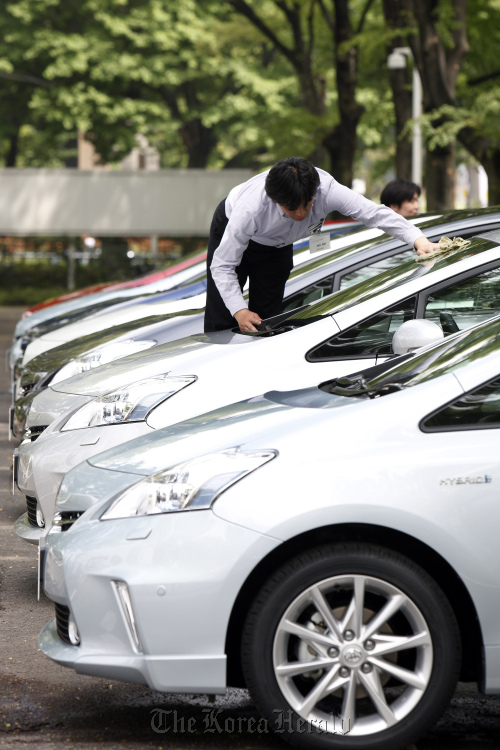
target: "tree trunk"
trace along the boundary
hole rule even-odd
[[[489,155],[482,160],[482,165],[486,172],[488,179],[488,202],[490,206],[495,206],[500,205],[500,150],[492,150]]]
[[[200,117],[195,116],[186,122],[177,98],[177,93],[164,86],[160,88],[160,93],[172,116],[176,121],[181,123],[178,128],[178,132],[185,146],[188,156],[188,168],[205,168],[211,153],[217,142],[216,136],[212,133],[212,129],[203,125]],[[189,83],[185,83],[179,88],[191,110],[199,110],[199,104],[196,91]]]
[[[19,128],[12,136],[9,141],[9,146],[5,166],[8,167],[15,167],[17,159],[19,147]]]
[[[364,108],[356,101],[357,69],[357,48],[353,45],[344,51],[345,46],[355,35],[351,26],[349,0],[332,0],[331,4],[317,0],[333,38],[333,53],[338,95],[339,123],[324,136],[322,143],[308,158],[315,163],[321,163],[325,148],[328,153],[332,172],[341,183],[350,187],[352,183],[357,127]],[[326,92],[325,79],[316,74],[314,67],[314,2],[307,7],[305,3],[286,3],[279,0],[274,0],[274,4],[284,13],[288,30],[291,34],[293,42],[289,47],[284,44],[256,11],[253,4],[244,0],[227,0],[236,11],[240,12],[273,43],[275,49],[281,53],[294,68],[299,86],[300,98],[307,111],[319,117],[325,113]],[[361,33],[364,20],[373,0],[365,0],[364,8],[356,33]]]
[[[411,0],[412,11],[418,28],[418,35],[410,35],[409,40],[422,82],[424,98],[424,111],[429,112],[444,105],[455,105],[456,80],[459,73],[463,57],[468,48],[465,20],[467,0],[452,0],[454,23],[450,33],[452,45],[444,45],[440,33],[437,13],[439,4],[438,0]],[[428,208],[435,210],[449,209],[454,207],[454,175],[455,169],[454,158],[455,150],[453,146],[428,151],[426,159],[427,166],[425,180]]]
[[[337,181],[342,184],[351,187],[353,178],[353,163],[357,141],[356,130],[359,117],[355,120],[342,122],[326,135],[323,142],[328,152],[330,161],[330,171]]]
[[[427,153],[426,170],[426,186],[427,210],[438,212],[452,208],[454,207],[455,187],[455,144],[453,143],[448,146],[441,148],[437,148]]]
[[[341,184],[351,187],[353,179],[353,166],[357,141],[357,127],[365,108],[356,101],[357,71],[357,59],[358,51],[356,47],[352,46],[345,51],[341,52],[353,36],[349,13],[349,0],[334,0],[335,18],[331,26],[334,39],[334,57],[340,121],[323,139],[323,143],[329,154],[330,160],[330,171]]]
[[[213,134],[211,128],[207,128],[202,124],[201,120],[197,118],[186,123],[178,129],[188,154],[188,168],[196,168],[205,169],[210,155],[217,142],[216,138]]]
[[[412,141],[410,137],[406,135],[402,138],[402,132],[405,126],[412,117],[412,95],[408,88],[408,72],[406,68],[403,70],[398,70],[390,71],[390,82],[394,99],[396,127],[395,128],[396,145],[395,162],[396,178],[412,180]]]
[[[396,178],[401,179],[412,179],[412,142],[410,136],[400,137],[406,124],[412,117],[412,79],[410,67],[407,66],[403,69],[389,70],[389,78],[392,91],[395,114],[395,143],[396,153],[395,158]],[[389,28],[394,30],[404,27],[406,23],[406,18],[402,11],[400,0],[383,0],[383,10],[386,23]],[[395,36],[387,46],[387,55],[391,53],[394,48],[407,46],[407,40],[402,36]]]

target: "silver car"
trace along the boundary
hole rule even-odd
[[[50,384],[118,358],[120,351],[140,350],[143,341],[160,344],[203,331],[205,276],[201,275],[197,280],[191,280],[168,293],[168,300],[190,296],[193,300],[188,309],[142,321],[130,321],[106,330],[84,335],[48,350],[19,367],[19,386],[16,392],[19,398],[24,397],[34,389],[38,391]],[[389,238],[378,230],[357,229],[347,235],[331,239],[331,249],[316,256],[304,251],[305,241],[295,243],[294,261],[296,265],[286,286],[283,312],[289,311],[338,290],[380,273],[414,255],[414,249],[406,246],[400,240]],[[412,223],[418,224],[431,240],[438,241],[442,235],[459,235],[465,238],[491,229],[500,228],[500,210],[488,208],[469,211],[450,212],[436,217],[422,216],[412,219]],[[24,429],[24,411],[29,400],[18,405],[13,424],[13,433],[20,438]],[[126,347],[120,348],[121,342],[126,342]]]
[[[59,494],[56,519],[46,541],[45,592],[55,603],[56,616],[41,633],[39,645],[49,658],[80,673],[148,684],[153,690],[223,694],[228,686],[246,686],[269,727],[303,748],[395,750],[412,742],[440,717],[459,679],[477,682],[482,693],[500,694],[500,555],[497,530],[500,408],[500,321],[498,317],[429,349],[352,376],[294,392],[275,391],[193,419],[94,457],[67,473]]]

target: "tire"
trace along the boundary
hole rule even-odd
[[[242,633],[242,665],[247,686],[256,705],[278,736],[299,747],[323,750],[396,750],[414,741],[441,716],[455,689],[460,668],[461,652],[459,630],[452,610],[445,596],[432,578],[416,564],[398,553],[370,544],[339,544],[320,547],[301,554],[284,565],[268,580],[251,605]]]

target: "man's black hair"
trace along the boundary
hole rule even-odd
[[[302,206],[306,206],[313,198],[320,183],[319,175],[315,167],[305,159],[297,157],[289,157],[278,162],[270,169],[265,182],[265,191],[269,198],[278,204],[292,211]]]
[[[415,194],[420,197],[421,189],[419,185],[409,180],[403,179],[397,179],[389,182],[384,188],[380,196],[381,203],[389,207],[393,205],[401,206],[404,201],[412,201]]]

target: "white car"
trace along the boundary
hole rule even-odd
[[[154,278],[146,283],[131,287],[117,288],[113,286],[109,289],[105,289],[80,297],[76,297],[35,311],[26,317],[22,317],[17,324],[14,333],[14,339],[24,336],[33,328],[49,321],[54,318],[66,315],[70,316],[80,310],[83,312],[86,308],[105,309],[106,306],[146,295],[166,292],[182,284],[188,283],[203,273],[207,263],[203,260],[173,273],[159,278],[161,272],[153,274]],[[92,314],[92,310],[87,310],[87,314]]]
[[[113,284],[106,288],[83,295],[77,293],[53,304],[44,306],[40,309],[26,311],[16,326],[14,334],[14,341],[30,334],[31,329],[47,324],[51,328],[66,315],[69,322],[93,313],[98,310],[103,310],[122,300],[130,300],[134,298],[166,291],[191,282],[204,272],[206,264],[202,254],[180,262],[171,268],[151,273],[135,281]],[[352,221],[343,222],[325,222],[321,231],[329,234],[331,238],[339,234],[355,232],[360,226],[358,222]],[[294,243],[294,250],[298,251],[305,250],[308,243],[307,239]],[[15,353],[20,350],[15,348],[8,359],[12,367],[15,361]]]
[[[48,385],[143,349],[203,331],[204,307],[196,307],[205,303],[206,276],[181,286],[168,293],[168,300],[191,297],[190,309],[131,321],[73,339],[45,351],[16,366],[16,381],[13,388],[13,405],[8,416],[12,433],[20,439],[24,433],[26,411],[34,391],[38,392]],[[282,311],[289,311],[383,271],[414,255],[414,250],[399,240],[382,235],[379,230],[359,230],[349,234],[349,242],[344,238],[337,238],[330,242],[330,250],[312,255],[305,240],[295,244],[294,268],[286,285]],[[482,231],[500,227],[500,212],[492,209],[480,209],[473,211],[452,212],[439,217],[418,217],[415,222],[420,222],[427,236],[436,241],[444,235],[469,237]],[[376,239],[366,239],[376,233]]]
[[[154,315],[126,322],[76,338],[53,347],[31,358],[32,348],[23,363],[18,362],[14,372],[13,403],[9,411],[9,422],[12,434],[20,439],[24,434],[26,413],[33,397],[47,386],[55,384],[70,377],[139,351],[203,331],[206,278],[204,274],[200,280],[178,287],[163,298],[163,302],[190,298],[189,309]],[[357,242],[346,247],[311,256],[309,249],[298,252],[294,255],[295,266],[285,287],[282,312],[288,312],[354,283],[391,267],[414,255],[414,251],[396,239]],[[438,220],[431,221],[427,231],[439,238],[444,231],[459,230],[465,234],[473,234],[475,229],[500,223],[500,212],[486,213],[458,219],[454,213],[446,221]],[[141,303],[156,302],[155,297]],[[358,231],[355,237],[366,234]],[[114,308],[112,313],[119,312],[119,308]],[[44,343],[51,336],[42,338]]]
[[[131,304],[140,299],[167,292],[181,285],[187,285],[204,274],[206,262],[200,262],[174,273],[143,285],[139,285],[135,287],[115,290],[104,290],[43,308],[29,316],[21,318],[16,325],[13,344],[8,355],[9,369],[14,370],[16,364],[23,355],[29,342],[41,335],[42,331],[47,332],[59,327],[65,326],[90,317],[101,315],[123,303]]]
[[[44,335],[44,326],[32,328],[31,336],[38,339],[17,362],[13,371],[12,402],[8,417],[11,433],[20,439],[24,434],[27,409],[34,395],[47,386],[137,351],[203,331],[206,279],[206,273],[198,278],[180,285],[161,297],[151,296],[108,309],[104,321],[107,327],[102,330],[100,321],[86,321],[89,315],[78,312],[79,325],[60,325],[58,318],[48,321],[48,334]],[[413,250],[399,240],[390,239],[378,230],[359,230],[349,233],[349,238],[336,238],[330,242],[330,249],[312,254],[307,239],[294,244],[294,268],[286,285],[282,311],[289,311],[384,270],[415,254]],[[500,212],[483,209],[472,212],[457,212],[425,221],[427,235],[437,240],[445,233],[460,234],[466,236],[500,226]],[[178,304],[171,307],[165,304],[189,299],[186,309],[180,310]],[[143,310],[150,312],[151,308],[139,306],[152,304],[159,313],[143,316]],[[138,306],[141,317],[137,319],[127,308]],[[52,346],[51,339],[62,335],[63,343]],[[16,346],[25,348],[28,339],[20,339]],[[368,240],[374,233],[378,238]],[[156,303],[162,301],[162,305],[159,309]]]
[[[67,324],[54,321],[48,323],[48,332],[43,334],[43,323],[38,330],[33,329],[31,335],[36,337],[28,343],[22,355],[22,365],[26,364],[34,357],[52,348],[73,340],[79,336],[86,335],[118,325],[148,317],[196,309],[202,310],[205,305],[206,294],[203,292],[194,296],[190,293],[180,300],[171,302],[169,298],[156,302],[155,296],[134,301],[127,301],[110,309],[106,308],[88,316],[85,311],[77,313],[77,322]],[[388,238],[381,230],[361,228],[347,234],[332,238],[324,249],[313,255],[321,263],[321,256],[346,247],[356,245],[356,249],[362,248],[363,244],[379,237]],[[484,210],[473,212],[472,225],[477,225],[478,217],[484,228],[488,223],[498,226],[499,222],[498,211]],[[304,240],[294,244],[297,249],[294,253],[294,265],[302,264],[313,257],[308,247],[304,247]],[[422,216],[411,220],[412,224],[425,224],[435,217]],[[452,225],[458,214],[451,214]],[[396,240],[398,247],[404,247],[403,243]],[[204,270],[204,266],[198,269],[199,274]]]
[[[371,365],[391,355],[391,337],[404,321],[421,317],[438,323],[446,334],[477,324],[500,312],[500,231],[475,239],[468,249],[421,263],[413,259],[393,269],[313,303],[275,326],[252,335],[228,331],[193,336],[126,357],[48,388],[33,399],[27,418],[27,438],[21,443],[14,464],[14,479],[26,498],[27,510],[15,524],[16,534],[36,544],[52,517],[56,494],[64,474],[82,460],[128,440],[272,388],[288,389],[300,388]]]
[[[223,694],[228,686],[247,687],[267,727],[305,750],[403,750],[439,719],[459,679],[476,682],[483,693],[500,694],[500,552],[497,526],[500,411],[500,323],[498,318],[428,350],[347,379],[296,392],[274,392],[201,416],[95,457],[73,469],[64,480],[46,550],[45,592],[55,603],[56,616],[41,633],[38,645],[49,658],[80,673],[146,684],[156,691]]]

